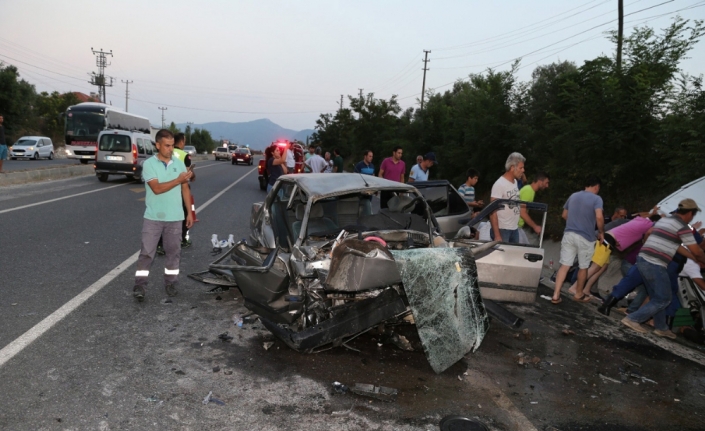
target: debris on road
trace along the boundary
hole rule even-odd
[[[202,403],[205,405],[207,405],[209,403],[212,396],[212,391],[209,391],[208,395],[204,398]]]
[[[268,341],[263,343],[263,347],[265,350],[269,350],[274,344],[274,342]]]
[[[334,383],[333,381],[333,387],[336,393],[339,393],[344,394],[348,392],[349,388],[345,385],[339,382],[335,381]]]
[[[215,366],[214,368],[213,366],[213,372],[216,373],[220,371],[220,367],[219,366]]]
[[[226,332],[219,334],[218,337],[221,341],[226,342],[231,341],[234,337],[229,335],[229,333],[227,330]]]
[[[602,374],[599,374],[599,377],[603,379],[603,380],[610,381],[612,382],[621,384],[622,382],[619,380],[614,379],[609,377]]]
[[[575,335],[575,332],[572,330],[565,328],[567,329],[563,329],[562,334],[567,336],[574,335]]]
[[[379,400],[386,401],[393,401],[397,398],[398,393],[397,389],[380,386],[375,386],[371,384],[366,384],[356,383],[351,390],[354,393],[358,395],[371,397]]]
[[[225,402],[221,400],[214,397],[211,397],[209,401],[210,403],[214,403],[218,405],[223,406],[225,405]]]
[[[402,335],[401,335],[394,333],[391,338],[390,340],[394,345],[402,350],[408,351],[412,351],[414,350],[407,338]]]

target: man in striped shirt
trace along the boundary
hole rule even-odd
[[[667,267],[678,250],[681,244],[687,248],[697,262],[705,265],[705,253],[697,244],[693,235],[692,229],[688,224],[700,210],[693,199],[684,199],[678,204],[678,208],[671,216],[663,218],[656,223],[637,258],[636,264],[651,301],[623,319],[622,323],[638,332],[644,333],[649,332],[639,323],[647,321],[653,317],[655,330],[654,335],[675,339],[676,335],[669,330],[666,320],[665,309],[671,302],[671,284],[667,271]]]

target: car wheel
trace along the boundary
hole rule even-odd
[[[261,190],[265,191],[267,188],[267,181],[263,178],[265,177],[259,177],[259,185]]]
[[[34,160],[38,160],[39,158],[38,152],[35,152],[32,158]]]
[[[134,181],[140,184],[142,184],[144,181],[140,171],[139,175],[138,173],[135,173],[133,176]]]
[[[53,160],[54,158],[54,154],[55,153],[51,152],[48,158],[49,160]]]
[[[237,162],[233,160],[231,163],[232,165],[236,165],[237,163]]]
[[[97,177],[100,182],[106,182],[108,178],[109,175],[105,173],[100,173],[102,174],[97,174]]]

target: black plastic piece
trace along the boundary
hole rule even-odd
[[[494,301],[487,299],[483,299],[484,305],[487,312],[491,317],[495,318],[504,324],[510,327],[514,328],[518,328],[522,326],[524,320],[515,315],[503,307],[498,304]]]

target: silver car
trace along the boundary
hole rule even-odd
[[[242,294],[245,306],[257,314],[266,328],[293,349],[304,352],[314,352],[327,346],[338,346],[381,323],[392,327],[414,324],[428,361],[435,372],[442,372],[469,352],[478,348],[488,328],[488,313],[493,305],[484,303],[478,288],[474,256],[494,244],[452,247],[440,234],[437,223],[421,194],[413,186],[366,175],[342,173],[335,175],[324,174],[284,175],[279,178],[263,203],[253,204],[250,237],[238,243],[228,252],[210,265],[209,272],[233,281]],[[388,208],[381,209],[376,195],[381,192],[395,194],[388,202]]]
[[[12,160],[16,160],[18,158],[27,158],[36,160],[40,158],[46,158],[50,160],[54,158],[54,147],[51,138],[39,136],[25,136],[20,138],[17,142],[10,147],[10,156]]]

